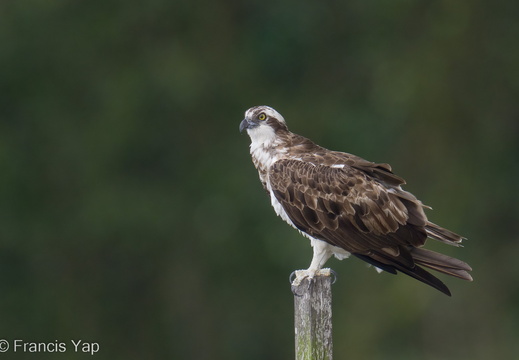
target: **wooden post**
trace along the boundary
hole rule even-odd
[[[323,269],[311,280],[306,278],[299,283],[301,284],[292,285],[292,290],[294,294],[295,318],[295,344],[296,360],[332,360],[332,312],[331,301],[332,297],[331,290],[332,278],[330,269]]]

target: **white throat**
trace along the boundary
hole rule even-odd
[[[251,139],[251,152],[252,148],[261,147],[266,148],[271,147],[274,143],[276,139],[276,135],[273,129],[268,126],[260,125],[260,126],[247,130],[248,134]]]
[[[268,170],[273,163],[279,160],[279,151],[277,147],[279,144],[274,130],[270,126],[260,125],[260,126],[247,130],[248,133],[251,139],[250,152],[257,168],[264,171]]]

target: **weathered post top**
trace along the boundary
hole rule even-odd
[[[312,279],[305,278],[298,284],[292,284],[292,291],[294,294],[295,318],[295,344],[296,360],[332,360],[332,314],[331,301],[332,297],[331,292],[332,277],[330,269],[323,269]]]

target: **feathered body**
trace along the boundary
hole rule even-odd
[[[424,211],[424,206],[415,196],[401,188],[406,181],[392,173],[390,165],[370,162],[351,154],[328,150],[317,145],[308,139],[289,131],[283,117],[275,110],[266,106],[258,106],[248,109],[240,126],[241,131],[246,129],[251,139],[250,153],[264,188],[269,193],[272,205],[279,216],[310,239],[314,250],[311,266],[299,276],[313,277],[332,255],[342,260],[352,254],[382,270],[395,274],[399,271],[415,278],[449,295],[449,290],[442,282],[418,265],[466,280],[473,280],[469,274],[470,266],[460,260],[422,248],[428,237],[458,247],[462,240],[461,236],[428,221]]]

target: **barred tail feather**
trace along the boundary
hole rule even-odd
[[[438,241],[440,241],[449,245],[457,246],[461,246],[461,243],[465,238],[451,231],[441,227],[431,222],[426,222],[425,229],[428,236],[429,237]]]
[[[420,267],[416,266],[411,269],[403,267],[397,265],[394,267],[403,273],[416,279],[436,289],[449,296],[451,296],[451,293],[447,286],[439,279],[427,271]]]
[[[473,269],[466,263],[458,259],[446,255],[422,248],[413,248],[411,251],[411,255],[416,263],[431,269],[462,279],[470,281],[474,280],[468,272]]]
[[[449,296],[452,296],[447,286],[440,280],[425,270],[418,266],[409,267],[383,254],[372,253],[371,256],[360,254],[354,254],[353,255],[379,268],[392,274],[397,274],[397,270],[434,288]]]

